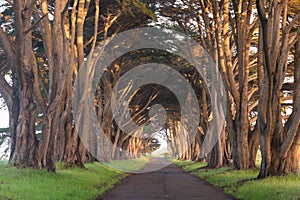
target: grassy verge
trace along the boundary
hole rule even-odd
[[[283,199],[300,200],[300,175],[295,175],[281,176],[271,177],[261,180],[255,180],[258,174],[258,170],[251,169],[249,170],[233,170],[230,168],[210,169],[202,168],[207,164],[203,163],[196,163],[189,161],[175,161],[175,165],[176,164],[181,167],[185,170],[205,180],[215,186],[223,189],[227,193],[232,195],[239,199],[252,200],[262,199],[267,200],[279,200]]]
[[[109,189],[115,184],[127,176],[127,174],[110,167],[102,163],[89,163],[91,164],[86,164],[85,169],[76,167],[65,169],[63,164],[57,164],[58,168],[56,173],[50,173],[44,170],[26,169],[17,169],[4,164],[0,165],[0,200],[7,200],[9,199],[16,200],[22,199],[23,200],[69,200],[95,199]],[[140,164],[141,165],[130,166],[137,169],[148,161],[145,159],[138,159]],[[124,162],[128,165],[128,161],[116,161],[121,165]]]
[[[112,162],[105,164],[115,169],[117,169],[124,172],[133,172],[144,167],[148,161],[149,158],[145,157],[141,157],[141,158],[125,160],[118,160],[110,161]]]
[[[7,160],[0,160],[0,166],[6,165],[8,162]]]

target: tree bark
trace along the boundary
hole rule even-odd
[[[275,1],[266,5],[270,12],[267,15],[262,1],[257,0],[256,3],[259,15],[263,50],[264,65],[264,78],[260,94],[259,105],[258,130],[259,130],[261,151],[262,155],[262,160],[260,172],[257,178],[263,178],[268,176],[286,173],[297,172],[296,162],[299,161],[299,149],[298,145],[300,117],[299,101],[300,97],[299,70],[299,51],[300,53],[299,43],[300,29],[298,24],[298,32],[291,37],[291,31],[297,21],[299,24],[300,13],[293,18],[289,24],[287,24],[287,1]],[[295,58],[294,67],[294,83],[293,106],[292,113],[283,127],[281,110],[282,106],[280,101],[281,91],[286,74],[288,57],[291,47],[296,43],[294,58]]]
[[[33,9],[33,5],[31,5],[29,1],[22,5],[20,1],[15,0],[14,3],[16,38],[16,48],[19,50],[16,52],[17,62],[17,68],[19,84],[19,97],[20,101],[19,107],[20,109],[18,119],[18,123],[16,131],[16,135],[15,148],[11,160],[15,166],[28,166],[32,167],[36,166],[36,150],[37,142],[35,134],[35,123],[36,105],[34,99],[34,87],[33,78],[34,76],[32,67],[35,62],[35,58],[34,54],[32,50],[32,36],[31,31],[28,31],[25,35],[25,31],[30,30],[31,27],[31,19],[30,19]]]
[[[228,155],[226,151],[227,150],[226,137],[227,139],[226,135],[225,126],[223,127],[223,131],[220,133],[219,138],[216,145],[215,145],[210,153],[209,152],[208,165],[206,165],[210,168],[218,168],[230,165],[230,163]]]

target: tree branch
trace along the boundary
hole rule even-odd
[[[46,17],[48,14],[47,12],[46,14],[44,14],[41,18],[36,21],[34,25],[31,26],[28,30],[24,31],[24,35],[25,35],[31,31],[37,26],[38,26],[38,25],[42,19]]]
[[[3,30],[0,26],[0,43],[6,55],[10,62],[13,66],[17,66],[16,60],[16,56],[14,51],[12,43],[8,36]]]

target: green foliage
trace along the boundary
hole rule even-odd
[[[145,4],[139,0],[132,0],[132,4],[136,7],[140,9],[143,13],[150,17],[152,20],[157,21],[157,16],[148,8],[147,8],[146,4]]]
[[[176,164],[181,167],[187,171],[192,171],[192,174],[206,180],[208,182],[217,187],[224,189],[225,192],[234,196],[239,199],[251,200],[262,199],[266,200],[287,199],[293,199],[297,200],[300,196],[300,176],[298,175],[279,176],[269,177],[265,179],[259,180],[256,179],[258,173],[258,169],[240,170],[232,170],[231,168],[227,167],[216,169],[200,168],[206,164],[204,163],[197,163],[190,161],[175,161],[175,165]]]
[[[174,163],[185,170],[186,171],[190,172],[195,170],[206,166],[207,164],[203,162],[196,162],[188,160],[185,161],[175,160],[172,162]]]
[[[105,165],[111,166],[113,168],[119,169],[119,170],[127,172],[132,172],[138,170],[136,169],[140,169],[145,166],[148,161],[149,161],[148,158],[144,157],[140,157],[140,158],[124,160],[115,160],[108,163]]]
[[[239,184],[246,180],[254,179],[257,177],[258,171],[258,170],[251,169],[247,170],[232,170],[228,168],[221,168],[215,171],[218,171],[215,173],[211,173],[211,175],[206,178],[207,181],[212,184],[218,187],[223,187],[225,190],[225,192],[230,193],[234,195],[235,194],[231,192],[234,192],[237,186],[238,188]],[[213,172],[214,170],[213,169],[209,170],[209,171]],[[199,174],[203,173],[200,170]]]
[[[216,175],[220,174],[224,174],[227,171],[231,169],[228,167],[224,167],[222,168],[214,169],[214,170],[206,168],[195,171],[191,174],[193,174],[201,178],[209,178]],[[200,172],[202,173],[199,173]]]
[[[80,168],[76,167],[70,168],[63,163],[58,163],[57,165],[58,169],[56,173],[50,173],[44,170],[28,169],[17,169],[4,164],[0,165],[0,199],[11,199],[16,200],[20,199],[25,200],[36,200],[41,199],[48,200],[64,200],[71,199],[69,200],[95,199],[106,191],[119,181],[128,175],[101,163],[86,164],[85,168]],[[137,169],[143,165],[136,165],[134,166],[130,166],[133,169]],[[116,161],[121,165],[125,161]],[[143,163],[141,158],[139,163]],[[144,165],[147,160],[143,160]],[[126,163],[129,167],[128,162]]]
[[[0,128],[0,132],[1,134],[4,133],[8,134],[9,132],[9,128]]]
[[[122,6],[123,7],[128,8],[130,9],[126,9],[126,12],[128,12],[134,17],[135,17],[134,13],[132,9],[133,8],[130,8],[130,5],[132,5],[136,8],[142,13],[146,15],[151,19],[155,21],[157,21],[157,17],[151,9],[149,9],[147,5],[141,0],[118,0],[118,1]]]
[[[0,160],[0,167],[8,164],[8,161],[6,160]]]
[[[108,166],[107,164],[99,163],[90,163],[85,165],[85,168],[81,168],[68,165],[67,163],[62,162],[56,163],[57,173],[50,173],[44,170],[28,169],[17,169],[10,166],[3,162],[0,162],[0,199],[10,199],[19,200],[17,199],[28,200],[41,199],[50,200],[57,199],[61,200],[74,199],[93,199],[102,194],[122,179],[128,175]],[[148,161],[148,159],[143,157],[138,159],[114,161],[115,164],[121,166],[125,165],[132,171],[139,169],[145,165]]]
[[[241,185],[235,193],[235,196],[240,199],[253,200],[259,199],[272,200],[280,200],[284,199],[288,200],[291,199],[298,200],[300,197],[300,176],[298,175],[289,175],[287,176],[279,176],[269,177],[265,179],[259,180],[254,180],[250,181],[245,184]]]

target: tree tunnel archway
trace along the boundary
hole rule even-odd
[[[114,159],[138,157],[148,151],[145,147],[152,146],[146,143],[152,140],[152,134],[156,134],[164,129],[165,136],[169,149],[169,155],[178,158],[198,159],[206,157],[218,139],[224,123],[224,113],[226,101],[221,78],[217,72],[216,66],[203,48],[199,44],[188,37],[179,33],[170,34],[154,28],[144,28],[119,34],[90,55],[85,67],[81,68],[77,81],[77,88],[75,95],[80,96],[75,102],[75,108],[79,108],[75,114],[75,118],[80,125],[79,132],[81,139],[92,155],[101,161],[108,161]],[[152,123],[150,133],[145,133],[143,128]],[[160,130],[155,130],[155,123],[162,121]],[[138,37],[142,42],[131,39]],[[96,143],[101,140],[101,144]],[[155,121],[156,116],[159,120]]]

